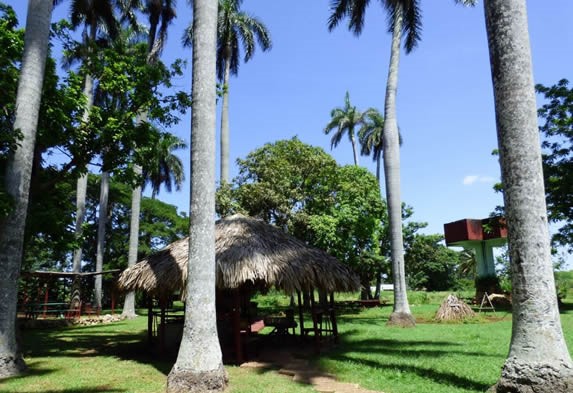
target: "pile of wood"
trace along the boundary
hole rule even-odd
[[[454,295],[450,294],[441,304],[435,316],[435,320],[440,321],[456,321],[463,320],[467,318],[475,317],[475,312],[465,302],[460,300]]]

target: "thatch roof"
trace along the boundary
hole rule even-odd
[[[356,291],[360,288],[359,279],[351,270],[336,259],[323,251],[309,246],[276,227],[259,220],[239,215],[235,215],[216,221],[216,236],[217,286],[221,288],[236,288],[245,283],[261,283],[269,287],[274,286],[289,293],[299,290],[314,288],[332,292]],[[185,238],[172,243],[160,251],[144,259],[122,273],[117,283],[121,290],[141,290],[156,295],[166,294],[183,289],[187,276],[187,269],[189,238]]]

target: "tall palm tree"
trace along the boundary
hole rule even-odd
[[[494,392],[573,392],[573,364],[565,343],[561,326],[551,258],[538,126],[525,0],[486,0],[484,4],[495,102],[497,130],[508,233],[512,279],[513,326],[509,354]]]
[[[148,45],[148,50],[147,62],[152,65],[160,55],[164,46],[167,36],[168,26],[172,23],[176,16],[175,8],[176,4],[176,0],[148,0],[142,8],[141,0],[128,0],[123,6],[122,13],[125,19],[134,19],[131,15],[132,11],[136,9],[142,9],[143,13],[148,15],[149,22]],[[140,216],[142,185],[137,185],[132,191],[132,196],[128,258],[128,267],[132,266],[137,262],[139,235],[139,222]],[[135,317],[135,295],[133,291],[126,294],[122,315],[129,318]],[[174,180],[178,190],[183,180],[183,176],[182,165],[180,161],[175,162],[168,158],[167,161],[173,161],[169,170],[179,172],[174,174]],[[147,111],[143,111],[136,120],[139,123],[147,121]],[[143,175],[143,171],[141,165],[135,164],[134,171],[136,175]],[[169,191],[171,187],[171,180],[169,180],[167,186]],[[169,156],[172,150],[169,150],[165,153]],[[169,175],[168,179],[172,179]]]
[[[116,3],[111,0],[72,0],[70,12],[72,28],[83,26],[83,33],[86,58],[81,59],[87,66],[84,82],[84,96],[87,100],[83,115],[82,122],[88,122],[94,99],[94,82],[89,67],[99,29],[104,31],[109,39],[117,37],[119,30],[119,25],[114,13]],[[98,221],[96,261],[96,272],[101,272],[103,268],[103,260],[105,229],[107,218],[107,199],[109,183],[109,174],[102,171],[100,191],[100,203],[98,217]],[[85,215],[85,202],[87,187],[87,171],[78,178],[76,198],[77,207],[76,220],[76,238],[80,239]],[[97,309],[101,309],[102,285],[102,275],[95,275],[94,289],[95,305]],[[73,262],[73,272],[79,272],[81,267],[82,249],[81,245],[74,251]]]
[[[27,369],[16,342],[16,320],[18,284],[22,259],[24,232],[27,214],[33,157],[45,66],[48,49],[51,17],[53,5],[52,1],[38,0],[29,0],[28,5],[23,57],[16,99],[16,111],[14,129],[21,131],[22,139],[18,146],[8,159],[5,177],[5,187],[7,192],[13,199],[14,204],[13,209],[0,223],[0,299],[0,370],[0,379],[20,374]]]
[[[254,54],[257,42],[263,51],[271,50],[272,42],[269,31],[259,19],[241,10],[242,0],[219,0],[218,15],[217,70],[218,79],[223,83],[220,137],[220,179],[221,183],[229,181],[229,85],[230,75],[238,75],[240,60],[240,47],[242,46],[244,54],[244,63],[248,62]],[[185,45],[189,45],[193,35],[192,26],[187,30],[183,40]]]
[[[366,112],[359,111],[355,106],[351,105],[349,94],[348,90],[345,95],[345,102],[343,107],[334,108],[331,112],[331,119],[324,129],[324,133],[328,135],[332,130],[336,130],[331,139],[331,148],[337,147],[345,133],[350,140],[353,152],[354,164],[358,166],[358,159],[356,137],[356,128],[364,126],[366,119]]]
[[[70,14],[72,27],[77,28],[83,25],[83,44],[85,48],[84,54],[88,58],[81,59],[89,65],[89,56],[92,55],[93,50],[99,29],[103,29],[108,33],[110,37],[115,37],[118,32],[118,26],[114,14],[114,3],[110,0],[73,0],[71,3]],[[77,179],[76,206],[76,213],[75,234],[77,239],[80,240],[82,235],[85,216],[85,205],[88,179],[87,171]],[[94,85],[93,78],[89,71],[89,67],[85,75],[84,84],[85,109],[82,118],[82,122],[88,122],[91,109],[93,105]],[[73,272],[80,272],[82,256],[82,247],[81,243],[74,252],[73,259]]]
[[[226,374],[222,362],[222,355],[217,333],[215,302],[215,286],[216,272],[214,223],[215,211],[215,146],[216,110],[216,79],[217,3],[212,0],[193,0],[193,46],[192,93],[193,106],[191,126],[191,160],[190,225],[188,275],[186,290],[185,319],[182,338],[176,362],[168,375],[167,392],[215,392],[224,390],[227,382]]]
[[[380,167],[383,149],[383,137],[384,117],[376,108],[370,108],[365,112],[366,118],[365,123],[358,131],[358,139],[361,147],[360,154],[364,156],[368,156],[372,155],[373,160],[376,162],[376,177],[380,186]]]
[[[402,226],[402,213],[400,190],[400,174],[399,135],[396,112],[396,98],[401,40],[404,34],[404,46],[406,53],[411,52],[416,46],[421,38],[421,12],[419,6],[419,0],[378,0],[388,13],[392,38],[384,107],[383,156],[387,202],[389,219],[394,287],[394,307],[388,323],[404,326],[414,326],[415,322],[409,307],[406,291]],[[366,8],[369,4],[369,0],[331,0],[331,15],[328,22],[328,28],[332,31],[345,17],[349,18],[348,28],[357,35],[361,34],[364,24]],[[454,0],[458,3],[473,4],[476,0]]]

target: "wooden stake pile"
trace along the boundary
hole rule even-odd
[[[435,320],[440,321],[449,321],[462,320],[468,318],[474,317],[475,313],[466,303],[460,300],[454,295],[450,294],[441,304],[435,316]]]

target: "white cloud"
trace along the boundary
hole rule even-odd
[[[489,176],[473,175],[468,175],[463,178],[462,184],[467,185],[467,186],[472,185],[477,182],[482,183],[493,183],[496,181],[494,177]]]

